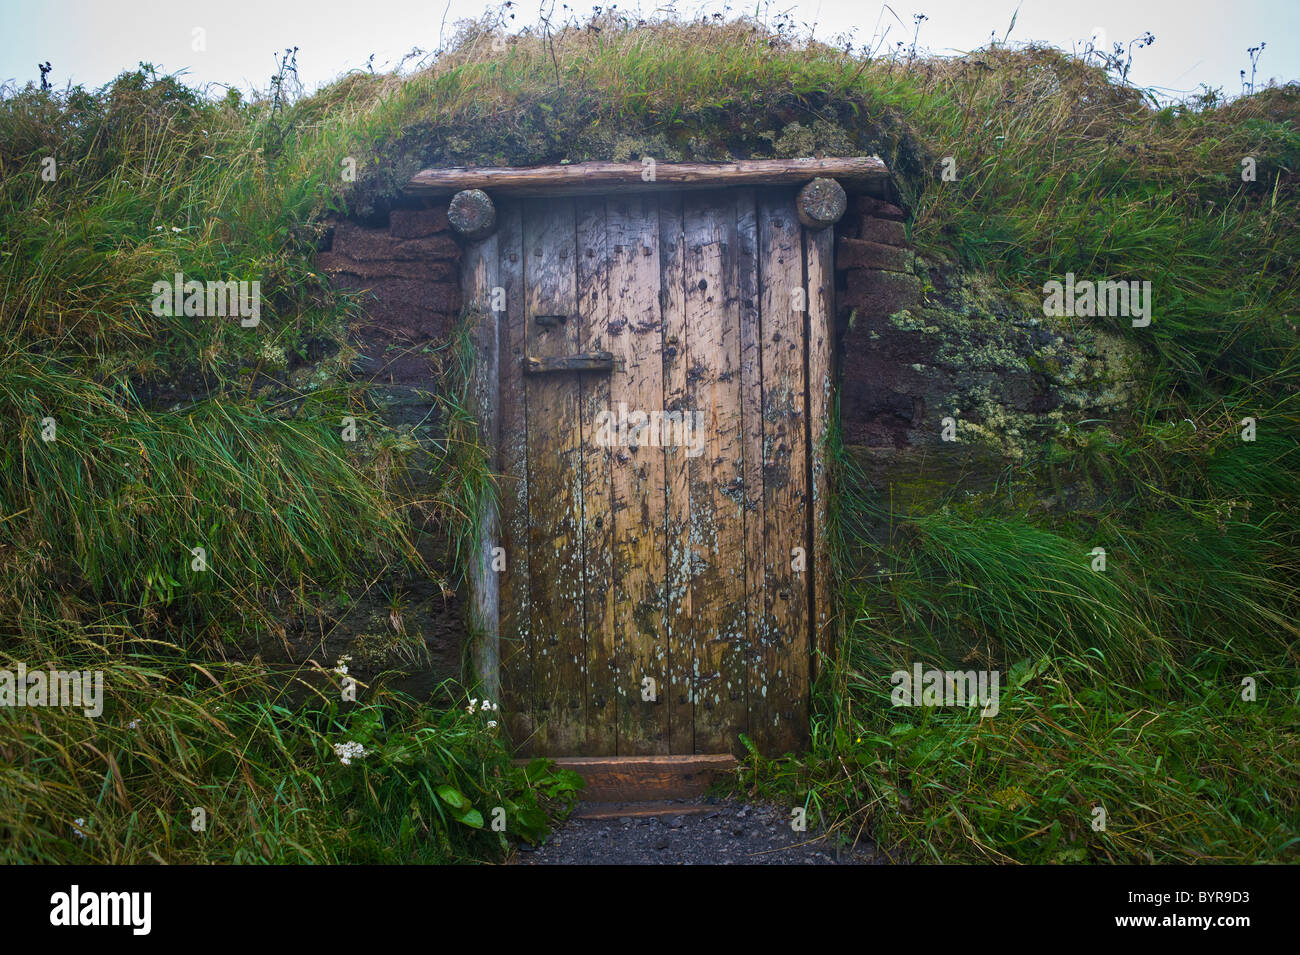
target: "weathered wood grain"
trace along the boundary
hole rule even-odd
[[[455,194],[449,204],[447,216],[452,227],[471,241],[485,238],[493,232],[496,226],[496,211],[493,201],[483,191],[476,189],[468,189]]]
[[[841,219],[847,208],[847,196],[842,186],[832,178],[817,178],[803,186],[796,198],[797,211],[800,222],[810,229],[821,230],[833,225]]]
[[[808,357],[808,432],[811,451],[810,479],[812,548],[808,574],[811,583],[812,667],[810,678],[815,679],[818,667],[829,658],[834,646],[834,630],[832,596],[834,583],[828,522],[829,482],[826,460],[826,447],[833,416],[833,338],[834,308],[833,235],[831,230],[804,233],[805,266],[809,304],[806,338]]]
[[[491,309],[492,289],[498,285],[498,247],[494,237],[468,250],[462,262],[462,282],[467,314],[472,322],[470,333],[476,356],[469,398],[478,428],[478,439],[487,450],[499,446],[499,340],[498,317]],[[472,658],[478,693],[494,701],[500,701],[499,654],[499,577],[493,566],[493,549],[500,545],[501,534],[497,502],[494,498],[487,502],[479,516],[476,531],[476,551],[469,564],[468,573],[472,604]],[[490,459],[489,467],[496,471],[496,462]]]
[[[613,372],[616,360],[611,352],[598,350],[581,352],[572,355],[543,357],[529,356],[524,360],[524,371],[529,374],[580,373],[584,372],[604,373]]]
[[[745,610],[746,614],[747,724],[750,730],[768,725],[766,689],[766,570],[764,549],[763,408],[761,326],[756,197],[752,190],[738,191],[736,209],[738,254],[737,287],[740,309],[740,345],[741,415],[744,497],[744,554],[746,582]]]
[[[620,677],[619,753],[625,756],[668,753],[668,646],[665,636],[665,582],[667,555],[665,497],[665,451],[659,445],[639,442],[636,447],[616,447],[612,453],[614,622]],[[611,197],[607,203],[607,234],[609,285],[613,302],[605,344],[621,367],[610,379],[610,411],[646,412],[661,409],[664,398],[662,350],[663,324],[659,298],[660,258],[658,203],[654,197]],[[643,680],[653,679],[657,692],[654,700],[643,699]]]
[[[498,235],[498,276],[505,300],[488,303],[506,307],[499,315],[500,347],[500,410],[498,465],[500,472],[501,544],[505,552],[505,569],[500,575],[500,638],[499,643],[502,721],[519,753],[535,752],[535,730],[533,672],[534,647],[531,627],[528,513],[527,418],[524,377],[521,364],[527,349],[524,318],[525,307],[521,205],[514,201],[502,209]]]
[[[720,775],[735,771],[736,759],[729,754],[683,755],[560,758],[556,760],[558,767],[578,773],[587,782],[581,796],[585,802],[618,802],[690,798],[702,795]]]
[[[617,660],[615,643],[612,538],[611,450],[596,439],[594,432],[599,415],[610,405],[610,381],[606,375],[584,375],[579,379],[581,440],[581,522],[584,622],[587,651],[587,742],[580,752],[591,755],[613,755],[617,753]],[[576,258],[579,346],[589,356],[599,356],[605,370],[613,370],[613,354],[605,349],[609,336],[608,323],[612,304],[609,259],[606,232],[606,203],[603,197],[576,201],[577,254]]]
[[[668,455],[670,466],[686,466],[690,480],[691,630],[693,653],[694,747],[696,752],[725,752],[737,747],[737,734],[746,728],[745,613],[743,467],[741,418],[740,319],[737,280],[736,202],[733,195],[711,193],[688,202],[683,224],[685,309],[687,330],[687,405],[684,413],[703,433],[689,435],[699,445],[670,447]]]
[[[808,613],[807,573],[794,573],[791,558],[795,547],[808,548],[806,509],[808,505],[804,355],[803,329],[807,321],[801,231],[791,198],[768,193],[760,198],[758,211],[760,274],[762,278],[762,365],[763,385],[766,602],[766,697],[768,701],[767,726],[754,728],[756,741],[768,752],[779,753],[797,748],[806,736],[806,690],[809,672],[807,623]]]
[[[581,522],[581,448],[579,386],[576,376],[543,375],[526,377],[529,507],[530,611],[534,645],[534,695],[539,746],[549,753],[581,753],[586,744],[587,645],[583,628],[584,609]],[[548,328],[530,320],[536,314],[572,314],[576,313],[575,222],[573,202],[527,203],[524,208],[523,245],[527,354],[549,358],[579,351],[580,323],[570,322]]]
[[[707,802],[684,802],[683,797],[646,801],[639,796],[641,790],[636,788],[633,802],[614,801],[610,802],[580,802],[568,818],[590,820],[614,820],[627,818],[657,818],[699,815],[716,812],[715,806]],[[701,792],[708,791],[706,785]]]
[[[887,178],[890,173],[879,157],[846,157],[818,159],[806,158],[738,161],[729,163],[656,163],[653,168],[654,181],[646,181],[647,167],[641,162],[600,162],[530,167],[457,167],[425,169],[415,174],[404,189],[410,195],[442,195],[469,189],[483,189],[516,196],[556,196],[610,191],[617,186],[619,192],[751,185],[762,186],[805,182],[818,177],[832,177],[841,181],[862,185]]]
[[[694,753],[693,649],[691,588],[690,499],[689,469],[681,458],[665,460],[666,553],[666,614],[665,633],[668,649],[667,682],[660,689],[668,704],[668,725],[671,753]],[[683,201],[680,196],[664,196],[659,207],[660,248],[660,299],[663,317],[663,410],[679,413],[689,409],[688,376],[688,348],[690,331],[686,319],[684,275]]]

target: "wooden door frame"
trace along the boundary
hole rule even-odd
[[[850,159],[753,161],[731,164],[658,164],[655,181],[647,184],[642,163],[606,163],[513,169],[462,169],[424,170],[412,180],[407,191],[427,195],[488,187],[495,193],[514,196],[565,196],[617,192],[717,188],[749,184],[797,186],[819,176],[840,175],[856,186],[888,178],[888,171],[878,157]],[[801,227],[803,286],[807,293],[805,316],[805,398],[810,501],[808,534],[813,553],[809,555],[810,645],[809,688],[817,675],[817,660],[833,652],[835,621],[828,511],[830,489],[824,449],[833,417],[835,389],[835,328],[834,221],[821,228]],[[470,390],[472,410],[494,474],[503,473],[500,409],[503,338],[507,313],[492,310],[492,288],[503,287],[497,234],[475,239],[466,229],[461,277],[471,342],[477,355]],[[469,564],[471,660],[479,694],[496,702],[501,700],[500,641],[501,598],[499,574],[492,569],[493,551],[502,539],[500,510],[493,495],[476,517],[474,549]]]

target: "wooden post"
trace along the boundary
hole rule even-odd
[[[834,415],[834,374],[833,369],[834,305],[833,234],[828,230],[805,232],[804,243],[808,301],[807,321],[808,381],[808,431],[810,446],[810,475],[812,546],[811,574],[812,588],[813,680],[824,660],[828,660],[834,651],[836,625],[833,600],[835,577],[832,561],[829,521],[830,477],[825,458]]]
[[[836,180],[828,178],[816,178],[802,188],[797,197],[797,213],[802,225],[815,230],[824,229],[837,223],[847,209],[847,197],[845,191]]]
[[[496,228],[496,211],[491,198],[480,189],[468,189],[456,193],[449,203],[448,218],[453,228],[470,240],[478,240],[488,237]]]
[[[471,335],[476,355],[470,398],[479,431],[479,440],[487,447],[489,465],[495,473],[499,420],[499,342],[498,315],[490,308],[492,289],[499,284],[497,240],[493,238],[469,251],[462,266],[464,300],[474,319]],[[495,496],[485,502],[476,527],[476,551],[470,558],[468,570],[471,595],[471,627],[473,674],[479,693],[494,702],[500,702],[499,652],[500,617],[499,576],[493,566],[493,551],[501,541],[500,520]]]

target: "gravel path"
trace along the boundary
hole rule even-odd
[[[530,851],[523,846],[512,861],[518,865],[777,865],[800,864],[827,865],[866,865],[883,861],[876,856],[874,846],[863,839],[854,849],[837,849],[834,841],[811,832],[797,833],[791,830],[789,808],[704,797],[680,802],[682,814],[643,818],[628,816],[605,819],[572,818],[554,832],[540,848]],[[703,806],[703,811],[688,811]]]

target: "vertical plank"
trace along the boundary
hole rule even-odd
[[[640,441],[615,448],[612,455],[614,628],[619,665],[619,754],[626,755],[668,754],[668,646],[665,636],[666,517],[664,448],[643,433]],[[606,347],[616,358],[616,370],[610,380],[610,407],[617,417],[661,410],[664,401],[663,324],[660,303],[660,248],[658,199],[647,194],[611,199],[607,203],[607,234],[611,299]],[[643,700],[642,687],[645,678],[655,681],[656,700]]]
[[[758,267],[757,207],[754,190],[741,190],[737,192],[738,289],[740,312],[741,419],[744,492],[744,535],[747,684],[747,723],[751,731],[768,726],[766,667],[767,663],[766,596],[766,570],[764,553],[763,408],[760,290]]]
[[[746,728],[746,704],[743,461],[741,418],[740,319],[737,283],[738,255],[735,197],[711,192],[686,199],[683,227],[687,373],[687,404],[684,413],[703,433],[688,433],[697,444],[668,448],[669,467],[686,467],[690,483],[689,541],[691,556],[691,618],[695,752],[728,752],[737,746],[737,734]]]
[[[763,467],[764,471],[766,614],[768,645],[766,649],[767,725],[756,732],[756,741],[775,754],[798,748],[806,738],[806,690],[809,670],[807,573],[794,573],[791,564],[793,547],[808,547],[806,509],[808,505],[805,396],[805,352],[803,331],[806,321],[806,299],[801,303],[791,292],[804,289],[801,231],[792,196],[771,190],[759,198],[758,219],[762,322],[761,354],[763,383]]]
[[[470,332],[476,359],[469,397],[478,427],[478,439],[488,455],[488,465],[495,473],[496,467],[493,452],[498,443],[499,361],[499,335],[497,315],[491,309],[492,289],[498,285],[498,238],[494,235],[469,247],[462,262],[462,281],[467,315],[472,323]],[[492,550],[500,544],[500,529],[497,503],[494,497],[486,502],[476,526],[476,551],[469,564],[468,573],[471,595],[472,655],[478,693],[494,701],[500,701],[499,660],[499,579],[492,565]]]
[[[529,584],[527,434],[527,411],[522,363],[526,353],[521,206],[516,202],[501,205],[498,232],[498,276],[504,299],[505,309],[500,315],[500,384],[499,445],[501,544],[505,551],[505,569],[500,575],[500,637],[499,642],[502,722],[521,756],[534,752],[533,657]]]
[[[668,650],[668,678],[660,690],[668,705],[669,752],[676,755],[694,753],[693,722],[693,652],[691,628],[691,556],[689,532],[690,494],[689,469],[679,460],[666,460],[665,489],[666,535],[666,595],[665,638]],[[660,298],[663,320],[663,410],[682,412],[688,408],[688,329],[686,323],[684,276],[683,205],[681,194],[670,194],[660,199],[659,214],[661,287]]]
[[[665,576],[667,571],[664,450],[658,442],[648,443],[644,440],[616,447],[612,454],[614,628],[619,665],[619,755],[668,754],[668,646],[665,636]],[[607,234],[611,299],[606,347],[616,358],[616,369],[610,380],[610,408],[617,418],[661,410],[664,401],[663,324],[660,303],[660,248],[658,199],[647,194],[607,200]],[[655,681],[657,699],[643,700],[642,685],[646,678]]]
[[[581,460],[581,525],[584,621],[587,646],[587,736],[581,755],[615,755],[617,751],[616,689],[618,685],[614,627],[611,542],[612,536],[611,450],[596,431],[600,416],[610,408],[610,377],[604,374],[576,375],[580,392]],[[601,197],[576,200],[577,258],[577,317],[580,351],[606,351],[612,307],[610,266],[606,235],[606,200]]]
[[[579,383],[573,375],[531,375],[526,377],[531,631],[534,635],[534,691],[539,749],[550,754],[580,754],[586,738],[587,649],[583,627],[581,512],[581,441],[579,411]],[[578,351],[580,323],[576,318],[575,215],[573,199],[530,203],[524,205],[523,242],[525,285],[524,315],[528,355],[543,357],[563,356]],[[534,320],[538,316],[566,316],[547,325]]]
[[[834,650],[832,591],[834,583],[828,523],[829,479],[826,461],[826,446],[833,417],[833,317],[834,313],[833,228],[804,232],[804,243],[809,309],[806,341],[808,353],[808,432],[809,436],[812,546],[809,564],[809,575],[811,583],[812,663],[810,678],[815,679],[818,669]]]

